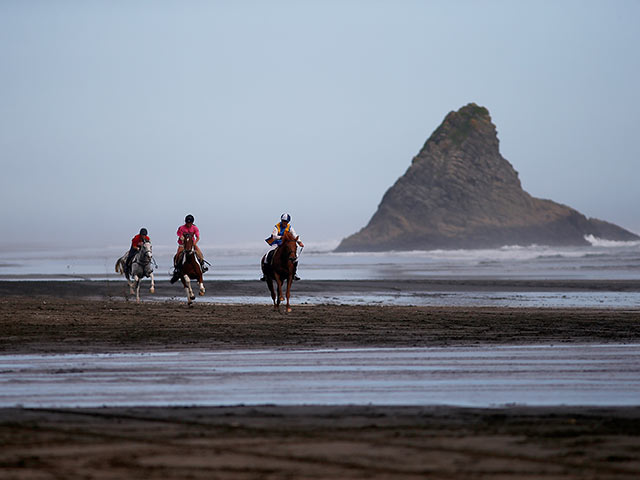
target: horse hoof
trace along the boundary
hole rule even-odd
[[[193,295],[189,298],[192,300],[196,300],[194,299],[196,298],[195,295]]]
[[[204,291],[200,291],[199,294],[200,296],[204,296],[205,294],[205,292]]]
[[[289,306],[286,311],[288,312],[286,313],[291,313],[292,310]]]
[[[151,287],[150,289],[150,293],[153,293],[151,294],[155,293],[155,288]]]

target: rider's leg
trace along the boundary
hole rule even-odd
[[[182,245],[179,245],[176,253],[174,256],[174,268],[179,268],[178,262],[184,249]]]
[[[271,265],[273,256],[273,254],[275,251],[275,249],[271,249],[265,256],[265,264],[267,265]],[[266,278],[263,272],[262,275],[260,279],[260,281],[266,281]]]
[[[125,268],[127,272],[130,272],[131,268],[131,262],[137,251],[138,250],[132,247],[131,247],[128,253],[128,255],[125,264]]]
[[[294,264],[294,272],[293,279],[296,280],[301,280],[299,276],[297,275],[298,261],[295,261]]]
[[[207,272],[208,268],[204,262],[204,259],[203,254],[197,245],[194,245],[195,251],[203,272]]]

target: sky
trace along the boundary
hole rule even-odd
[[[147,228],[155,244],[172,244],[187,212],[193,214],[202,233],[202,245],[262,246],[282,212],[290,212],[296,231],[308,245],[331,245],[366,226],[387,189],[400,177],[446,114],[471,102],[487,107],[497,128],[501,154],[517,169],[524,189],[536,197],[550,199],[639,233],[640,123],[640,1],[539,0],[531,1],[326,0],[320,1],[0,0],[0,218],[3,249],[18,244],[74,246],[89,241],[95,246],[126,245],[142,226]]]

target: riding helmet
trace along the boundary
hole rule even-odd
[[[148,232],[146,228],[141,228],[140,233],[140,235],[144,236],[148,235]]]
[[[291,218],[290,214],[286,213],[283,213],[281,216],[281,221],[286,222],[290,222]]]
[[[194,223],[194,219],[193,215],[189,214],[185,217],[185,223]]]

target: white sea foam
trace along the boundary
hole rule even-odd
[[[424,250],[381,252],[334,252],[326,249],[331,243],[317,244],[309,241],[300,258],[300,272],[303,278],[311,280],[402,279],[454,276],[557,278],[640,278],[640,242],[609,242],[590,237],[590,245],[577,247],[552,247],[540,245],[519,246],[511,245],[493,249]],[[41,275],[97,279],[115,278],[114,269],[115,261],[125,249],[116,247],[89,249],[62,249],[34,251],[0,251],[0,279],[35,278]],[[206,245],[202,247],[207,258],[213,265],[207,276],[207,280],[255,280],[260,276],[259,260],[268,247],[258,244],[254,246]],[[158,264],[157,277],[169,276],[175,247],[171,245],[154,244],[154,257]]]
[[[592,246],[599,247],[640,247],[640,241],[617,241],[598,238],[593,235],[589,234],[584,237]]]

